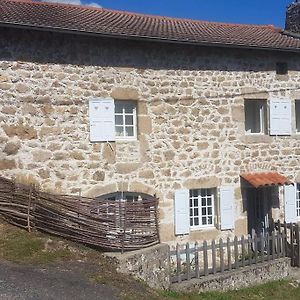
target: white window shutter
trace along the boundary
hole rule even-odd
[[[284,188],[284,195],[285,215],[285,221],[288,223],[295,222],[297,221],[296,206],[296,189],[295,185],[285,185]]]
[[[234,210],[234,188],[230,186],[226,186],[228,187],[220,187],[220,208],[221,226],[221,230],[235,229],[234,228],[235,223]]]
[[[89,101],[89,109],[90,131],[90,141],[93,142],[111,141],[115,141],[115,115],[114,100],[111,98],[96,98]]]
[[[188,234],[189,232],[190,226],[189,205],[189,190],[187,189],[185,190],[179,190],[175,191],[175,206],[175,234],[178,235]]]
[[[292,127],[291,106],[291,101],[288,99],[272,98],[274,99],[270,99],[270,135],[291,135],[292,131]]]

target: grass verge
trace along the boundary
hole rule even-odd
[[[220,292],[194,293],[185,294],[181,294],[174,292],[163,292],[162,295],[163,299],[169,299],[192,300],[261,300],[259,299],[268,300],[300,300],[300,288],[298,283],[287,280],[283,280],[281,281],[276,281],[257,286],[247,288],[239,290],[234,291]]]

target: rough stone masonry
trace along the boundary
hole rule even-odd
[[[121,190],[155,194],[160,198],[160,219],[161,239],[164,243],[245,234],[247,230],[246,208],[242,200],[239,174],[246,171],[278,171],[294,181],[300,178],[300,157],[299,138],[293,121],[293,135],[283,137],[272,137],[267,135],[249,136],[245,134],[244,99],[267,99],[271,96],[287,96],[294,100],[299,99],[300,69],[299,55],[269,51],[175,45],[77,36],[17,29],[2,28],[0,32],[0,174],[21,182],[39,184],[41,189],[57,193],[97,196]],[[224,184],[235,185],[235,230],[221,232],[218,228],[193,231],[184,237],[174,237],[174,191],[183,188],[204,188],[217,187]],[[92,97],[109,96],[119,100],[137,100],[138,137],[136,141],[120,141],[112,143],[90,143],[89,137],[88,100]],[[287,61],[290,70],[288,75],[276,75],[275,69],[276,61]],[[273,208],[275,216],[282,217],[282,201],[280,208]]]

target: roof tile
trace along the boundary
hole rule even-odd
[[[287,178],[280,174],[275,172],[270,172],[268,173],[245,173],[240,175],[240,176],[254,187],[257,188],[266,186],[283,185],[292,183],[287,179]]]
[[[62,30],[120,37],[137,38],[144,38],[184,43],[188,43],[206,45],[233,46],[300,51],[300,39],[295,38],[283,34],[281,30],[272,26],[231,24],[191,20],[138,14],[105,9],[66,4],[35,2],[27,0],[0,0],[0,25],[16,25],[26,27],[33,27],[38,29],[55,30]]]

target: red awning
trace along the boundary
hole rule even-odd
[[[266,173],[246,173],[239,175],[255,188],[269,186],[291,184],[291,182],[285,177],[275,172],[270,172]]]

